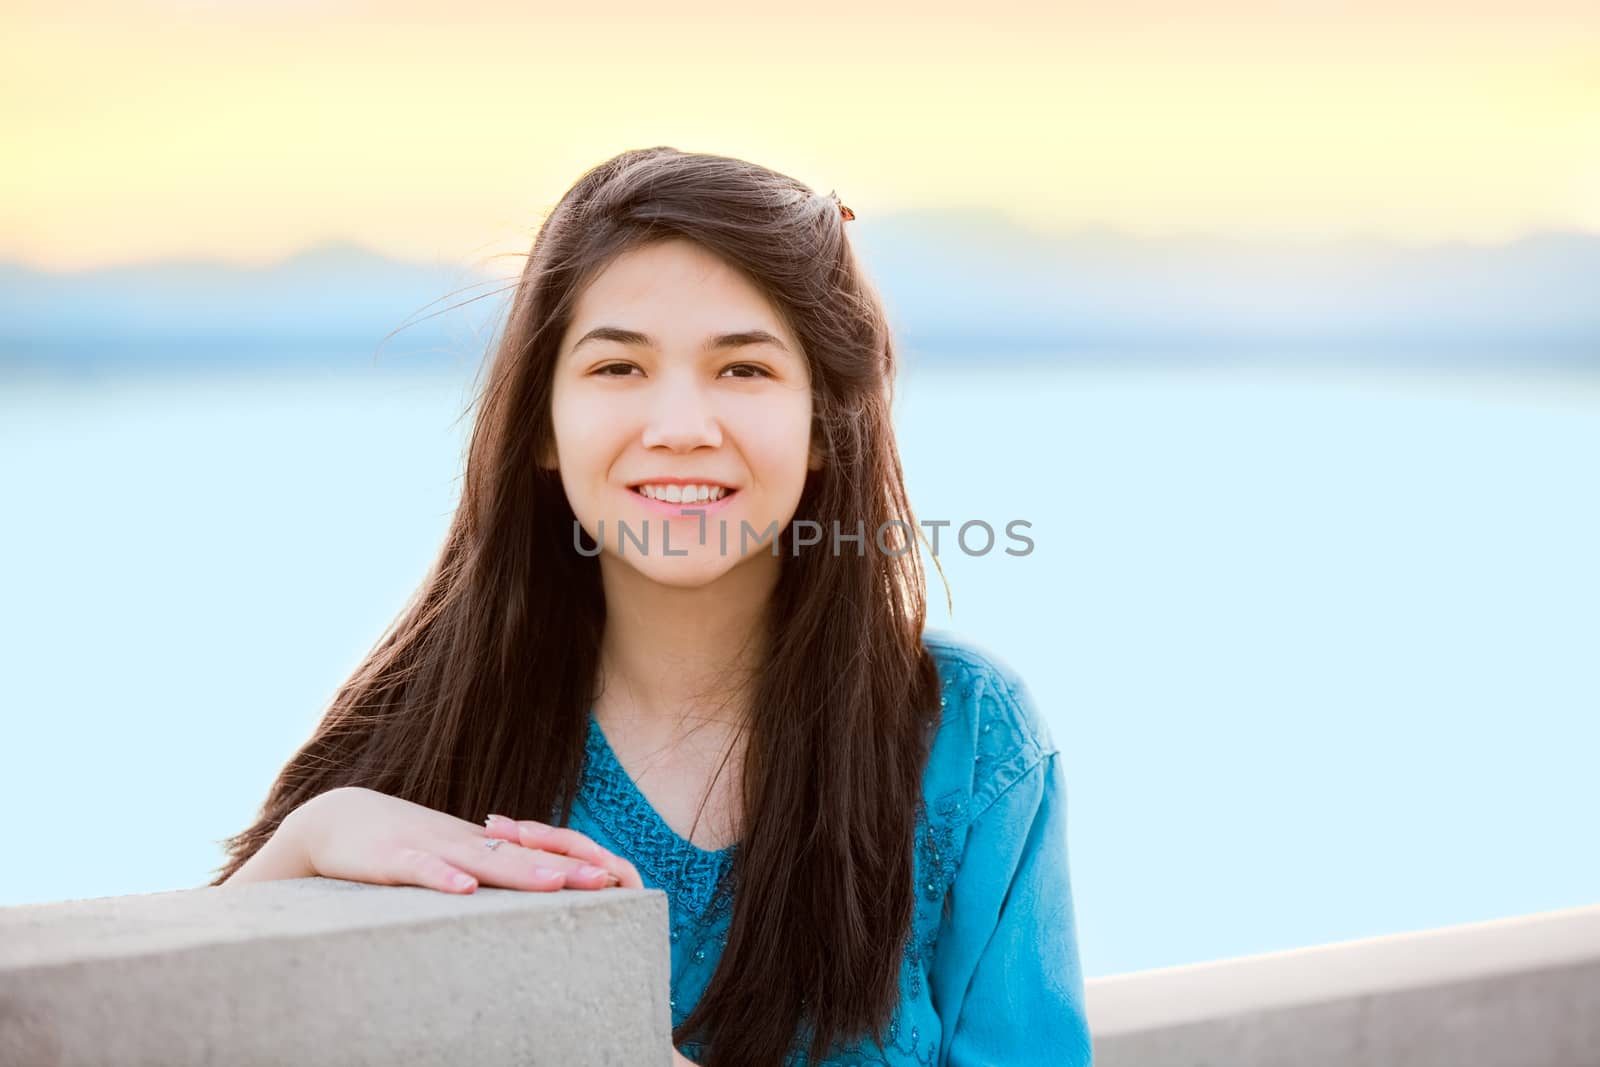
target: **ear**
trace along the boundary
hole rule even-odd
[[[823,469],[823,451],[820,444],[814,440],[810,446],[807,466],[808,470],[815,471]]]
[[[542,450],[537,464],[543,469],[553,471],[559,469],[559,459],[556,447],[553,441]]]

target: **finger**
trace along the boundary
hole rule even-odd
[[[516,821],[497,815],[491,815],[485,819],[485,836],[508,841],[525,849],[563,858],[561,869],[568,874],[568,885],[574,888],[605,888],[620,883],[620,876],[611,873],[611,865],[614,861],[588,839],[580,835],[565,840],[525,839]],[[575,855],[566,850],[578,844]],[[593,872],[598,869],[603,875],[597,877]],[[596,858],[603,862],[595,863]]]
[[[607,875],[605,885],[641,889],[641,884],[629,885],[627,881],[640,882],[628,861],[610,852],[579,832],[530,821],[516,823],[522,847],[568,855],[605,871]]]
[[[509,888],[543,891],[562,888],[595,889],[608,887],[609,872],[582,860],[546,850],[528,849],[514,843],[490,850],[483,847],[488,840],[505,840],[485,834],[464,847],[462,855],[451,855],[454,861],[476,874],[487,884]]]
[[[484,820],[484,827],[487,835],[520,844],[520,833],[516,821],[497,814],[491,814]]]
[[[642,888],[642,883],[632,865],[625,859],[607,850],[585,835],[569,828],[556,827],[533,820],[522,820],[515,823],[519,835],[518,840],[524,847],[557,852],[584,860],[609,872],[615,880],[614,884],[627,888]]]
[[[642,881],[631,863],[600,846],[590,838],[575,830],[553,826],[533,820],[513,820],[491,814],[486,820],[486,829],[489,835],[520,844],[524,847],[570,856],[607,871],[612,877],[609,884],[626,888],[642,888]]]
[[[602,865],[612,880],[615,887],[621,888],[642,889],[643,885],[641,877],[633,864],[625,858],[612,853],[607,852],[607,861]]]
[[[501,847],[493,851],[483,850],[480,845],[470,860],[464,857],[459,861],[461,865],[474,872],[484,885],[525,891],[546,892],[559,891],[567,885],[568,873],[555,857],[544,858],[514,845]]]
[[[533,820],[510,820],[503,816],[490,815],[486,821],[486,828],[495,835],[522,844],[526,847],[561,853],[603,867],[606,861],[615,857],[587,836],[575,830],[553,826]]]
[[[478,880],[468,872],[454,865],[435,853],[413,848],[402,848],[396,854],[393,875],[397,883],[417,886],[455,894],[472,894],[478,886]]]

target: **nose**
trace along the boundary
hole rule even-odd
[[[685,452],[701,447],[719,447],[722,442],[722,431],[710,398],[690,374],[663,376],[653,393],[641,442],[647,448],[661,448],[676,452]]]

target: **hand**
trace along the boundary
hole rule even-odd
[[[498,815],[490,815],[486,822],[486,834],[534,850],[559,854],[605,869],[613,878],[610,884],[625,888],[643,889],[642,881],[635,867],[627,860],[603,848],[587,836],[577,831],[553,826],[533,820],[514,820]]]
[[[612,870],[625,885],[617,865],[597,865],[563,852],[513,843],[489,851],[482,846],[489,836],[484,827],[387,794],[360,787],[341,787],[320,795],[291,812],[274,836],[287,833],[313,875],[383,885],[411,885],[454,893],[473,893],[478,885],[532,891],[605,888],[612,884]],[[564,831],[587,841],[575,831]]]
[[[673,1053],[672,1067],[697,1067],[694,1063],[688,1060],[674,1048]]]

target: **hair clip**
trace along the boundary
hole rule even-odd
[[[850,208],[841,202],[836,192],[830,191],[829,195],[836,203],[843,219],[847,221],[855,219],[856,215]]]

